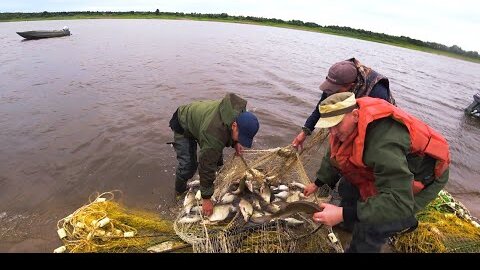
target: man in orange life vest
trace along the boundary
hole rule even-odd
[[[315,182],[305,187],[304,194],[308,196],[316,191],[320,186],[326,184],[333,188],[338,180],[335,176],[338,172],[355,188],[356,194],[349,194],[352,204],[340,206],[326,203],[320,205],[324,210],[313,214],[313,221],[332,226],[342,223],[353,227],[352,241],[346,252],[379,252],[386,240],[395,234],[414,230],[418,224],[415,214],[433,200],[448,181],[450,157],[447,141],[438,133],[421,121],[400,109],[381,99],[366,97],[355,99],[353,92],[336,93],[324,100],[319,107],[321,115],[316,127],[330,129],[329,146],[324,157]]]

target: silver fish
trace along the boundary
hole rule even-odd
[[[253,208],[251,204],[246,200],[242,198],[240,201],[239,206],[241,212],[244,218],[245,222],[249,222],[248,221],[250,217],[253,213]]]
[[[254,210],[252,216],[252,218],[256,218],[264,216],[264,213],[263,212]]]
[[[198,215],[194,216],[185,216],[179,219],[178,222],[179,223],[181,224],[186,223],[192,223],[197,222],[201,220],[201,217]]]
[[[258,212],[254,211],[250,220],[251,222],[259,224],[270,221],[272,219],[268,219],[267,216],[268,215],[263,214],[260,212]],[[259,220],[261,222],[256,222]]]
[[[260,195],[265,202],[270,203],[271,199],[271,191],[269,187],[265,182],[260,188]]]
[[[237,195],[243,193],[245,189],[246,183],[245,184],[246,180],[245,177],[243,178],[239,181],[239,185],[237,189],[231,193]]]
[[[252,199],[252,204],[254,209],[257,210],[261,211],[262,210],[259,200],[255,198]]]
[[[254,192],[254,185],[253,181],[249,180],[246,180],[245,182],[246,186],[250,192]]]
[[[195,199],[197,200],[201,200],[202,199],[201,195],[201,191],[199,190],[198,190],[195,195]]]
[[[274,176],[268,176],[264,179],[268,182],[270,182],[276,178],[278,176],[272,175]]]
[[[192,182],[187,183],[187,187],[189,188],[193,188],[199,186],[200,186],[200,180],[193,180],[195,181],[190,181]]]
[[[305,223],[303,222],[305,221],[301,221],[294,218],[288,217],[290,218],[284,218],[284,219],[288,224],[293,225],[297,225]]]
[[[281,207],[275,204],[270,204],[266,206],[266,209],[268,212],[275,213],[281,209]]]
[[[195,206],[190,209],[190,213],[201,213],[202,209],[202,207],[200,206]]]
[[[267,222],[273,218],[279,218],[288,217],[294,214],[301,212],[308,214],[313,214],[316,212],[322,211],[322,210],[318,204],[310,202],[302,201],[298,201],[296,202],[288,203],[278,211],[274,213],[271,217],[264,217],[256,218],[254,222],[256,223],[260,223]]]
[[[285,200],[288,196],[290,194],[286,191],[282,191],[282,192],[275,194],[274,195],[274,196]]]
[[[237,196],[234,196],[236,195],[230,193],[226,193],[222,198],[220,201],[221,204],[228,204],[233,202]]]
[[[216,222],[225,220],[228,217],[229,213],[234,211],[236,209],[231,205],[217,205],[213,208],[213,212],[209,219],[210,222]]]
[[[194,196],[193,192],[189,191],[185,197],[183,205],[185,210],[185,213],[189,213],[191,208],[194,206],[195,202],[195,194]]]
[[[301,183],[296,182],[293,182],[289,183],[290,188],[291,187],[295,187],[301,189],[303,191],[305,187],[305,185]]]

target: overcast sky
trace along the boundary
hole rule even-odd
[[[448,46],[457,45],[466,50],[480,51],[480,0],[458,0],[454,1],[434,0],[336,0],[332,1],[320,0],[129,0],[9,0],[0,0],[0,12],[26,12],[61,11],[153,11],[157,8],[161,11],[179,12],[218,13],[226,13],[233,15],[253,16],[289,20],[294,19],[326,25],[335,25],[344,26],[400,36],[404,35],[412,38],[440,43]]]

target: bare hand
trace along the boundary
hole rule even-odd
[[[311,183],[307,185],[306,185],[304,189],[304,192],[303,192],[306,197],[307,197],[314,193],[318,190],[318,187],[314,184],[316,183]]]
[[[237,142],[234,146],[235,150],[235,155],[237,156],[241,156],[243,153],[244,148],[243,147],[240,143]]]
[[[212,215],[213,211],[213,201],[212,203],[211,199],[203,199],[202,203],[202,207],[203,215],[208,216]]]
[[[292,146],[298,150],[300,150],[300,152],[303,148],[303,144],[306,138],[306,135],[303,131],[299,133],[292,142]]]
[[[318,212],[314,213],[313,218],[314,222],[320,223],[324,224],[328,226],[334,226],[343,221],[343,208],[338,206],[326,203],[322,203],[321,202],[320,207],[324,209],[320,212]]]

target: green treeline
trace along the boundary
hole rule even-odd
[[[430,52],[444,52],[449,56],[460,56],[460,58],[468,60],[480,61],[480,56],[478,52],[474,51],[466,51],[456,45],[450,47],[434,42],[426,42],[404,36],[396,36],[347,27],[337,26],[324,26],[311,22],[304,22],[300,20],[292,20],[286,21],[279,19],[248,16],[231,16],[226,13],[216,14],[189,13],[177,12],[162,12],[157,9],[155,12],[140,12],[136,11],[122,12],[85,11],[81,12],[47,12],[47,11],[36,13],[0,13],[0,21],[8,21],[50,19],[77,19],[100,18],[148,18],[171,19],[182,19],[207,20],[233,22],[250,23],[307,30],[350,37],[389,44]]]

